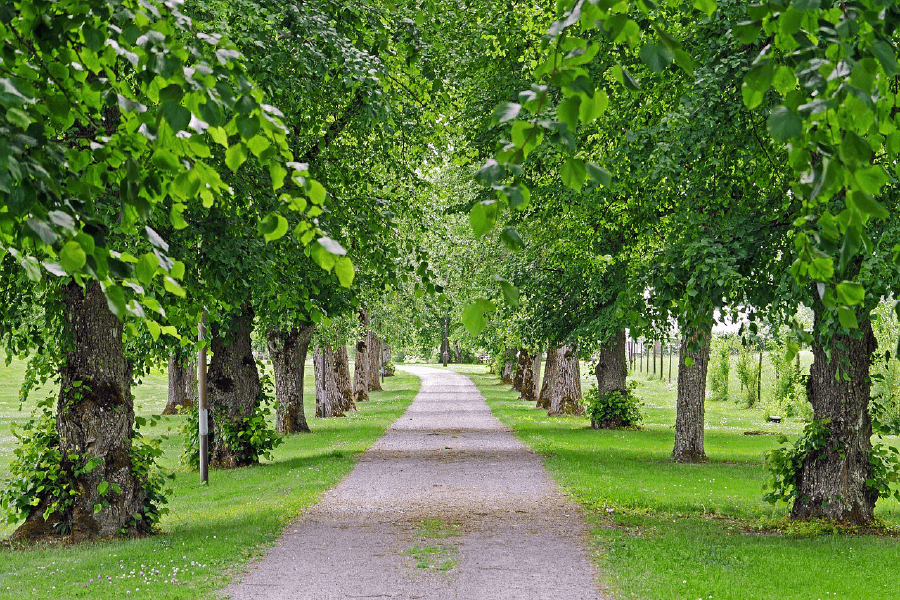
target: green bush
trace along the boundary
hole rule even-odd
[[[591,426],[596,429],[604,429],[637,427],[642,421],[643,417],[640,410],[641,402],[630,390],[623,391],[615,390],[604,394],[600,394],[595,384],[586,392],[581,400],[587,415],[591,420]]]
[[[729,392],[728,388],[731,365],[731,359],[732,351],[735,346],[735,338],[732,336],[719,336],[712,341],[711,358],[709,369],[710,388],[712,392],[712,400],[729,400]]]

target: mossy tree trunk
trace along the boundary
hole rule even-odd
[[[704,445],[705,402],[707,372],[710,353],[710,332],[695,333],[685,336],[682,341],[678,372],[675,437],[673,452],[673,460],[680,462],[700,462],[706,460]],[[699,341],[699,348],[692,351],[691,346]],[[687,357],[693,360],[692,365],[687,365]]]
[[[38,495],[36,507],[14,534],[13,538],[38,540],[68,533],[74,542],[112,536],[124,528],[142,534],[150,530],[146,520],[133,517],[145,513],[145,482],[134,473],[131,455],[134,426],[133,398],[131,392],[131,368],[124,355],[122,336],[123,324],[108,308],[107,301],[99,284],[91,283],[84,289],[71,282],[62,291],[66,314],[65,328],[71,337],[71,348],[66,354],[60,372],[60,391],[57,404],[57,426],[63,473],[67,474],[76,496],[72,505],[62,513],[52,513],[46,521],[42,516],[51,501]],[[99,463],[87,472],[76,475],[88,462]],[[100,494],[101,482],[106,482],[106,493]],[[97,504],[103,508],[95,513]]]
[[[226,430],[241,429],[240,420],[252,415],[258,406],[261,389],[260,380],[251,345],[251,335],[254,313],[251,306],[245,304],[239,314],[233,316],[227,330],[219,324],[213,326],[210,347],[212,356],[209,364],[207,377],[208,387],[209,423],[209,465],[215,468],[233,468],[258,463],[258,458],[254,452],[227,435]]]
[[[311,339],[314,332],[315,326],[311,324],[293,328],[289,331],[269,331],[266,336],[268,349],[274,372],[276,396],[278,403],[276,414],[276,431],[289,434],[310,431],[306,418],[303,404],[305,371],[305,364]]]
[[[554,376],[554,382],[551,390],[549,416],[556,416],[566,414],[580,415],[585,413],[581,402],[582,394],[580,380],[580,367],[576,349],[572,346],[567,345],[558,348]]]
[[[798,479],[798,496],[793,505],[791,514],[794,519],[825,518],[853,525],[866,525],[873,521],[877,492],[865,483],[873,476],[870,462],[872,426],[868,411],[870,392],[869,369],[877,344],[868,315],[859,319],[859,328],[848,334],[840,333],[827,338],[818,331],[824,308],[818,301],[815,307],[816,331],[812,348],[814,357],[807,388],[815,421],[827,421],[827,438],[819,449],[804,457]]]

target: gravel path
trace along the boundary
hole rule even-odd
[[[222,591],[235,600],[374,598],[489,600],[522,599],[601,600],[600,583],[585,544],[587,528],[577,508],[556,489],[540,461],[491,414],[483,398],[468,377],[441,369],[405,367],[423,380],[421,390],[409,409],[361,459],[355,469],[318,504],[293,523],[266,557],[250,566],[242,581]]]

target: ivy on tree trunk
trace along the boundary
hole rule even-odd
[[[63,287],[63,300],[66,310],[65,328],[71,337],[71,349],[67,351],[60,372],[60,390],[57,406],[57,427],[63,472],[75,494],[74,502],[61,513],[52,513],[46,521],[43,517],[49,499],[37,495],[35,508],[13,535],[18,539],[38,539],[69,533],[74,541],[111,536],[126,528],[142,534],[150,530],[148,521],[134,516],[144,514],[147,496],[143,481],[134,473],[131,455],[134,426],[133,397],[131,393],[131,366],[125,359],[122,338],[123,324],[110,310],[100,285],[92,282],[84,289],[73,282]],[[98,463],[93,469],[83,469],[88,462]]]
[[[244,305],[240,313],[232,317],[230,331],[224,331],[221,323],[213,326],[210,347],[212,355],[207,374],[209,415],[209,465],[215,468],[233,468],[258,463],[258,456],[245,444],[238,443],[238,436],[229,436],[227,432],[241,426],[238,421],[252,415],[258,406],[261,389],[260,379],[251,346],[251,334],[254,312],[251,306]]]
[[[876,489],[865,484],[873,475],[870,461],[872,425],[868,411],[870,392],[869,369],[877,344],[869,319],[859,319],[859,328],[847,334],[842,332],[826,338],[817,327],[812,348],[813,358],[807,389],[815,420],[826,424],[826,438],[818,449],[803,458],[797,485],[798,496],[793,505],[791,514],[794,519],[825,518],[856,525],[872,523],[877,495]],[[818,301],[814,307],[817,326],[823,318],[824,307]]]

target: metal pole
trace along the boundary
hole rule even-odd
[[[199,471],[201,484],[208,484],[208,419],[207,396],[207,350],[204,342],[206,331],[206,311],[204,310],[198,329],[198,338],[201,344],[198,355],[198,399],[199,421]]]

